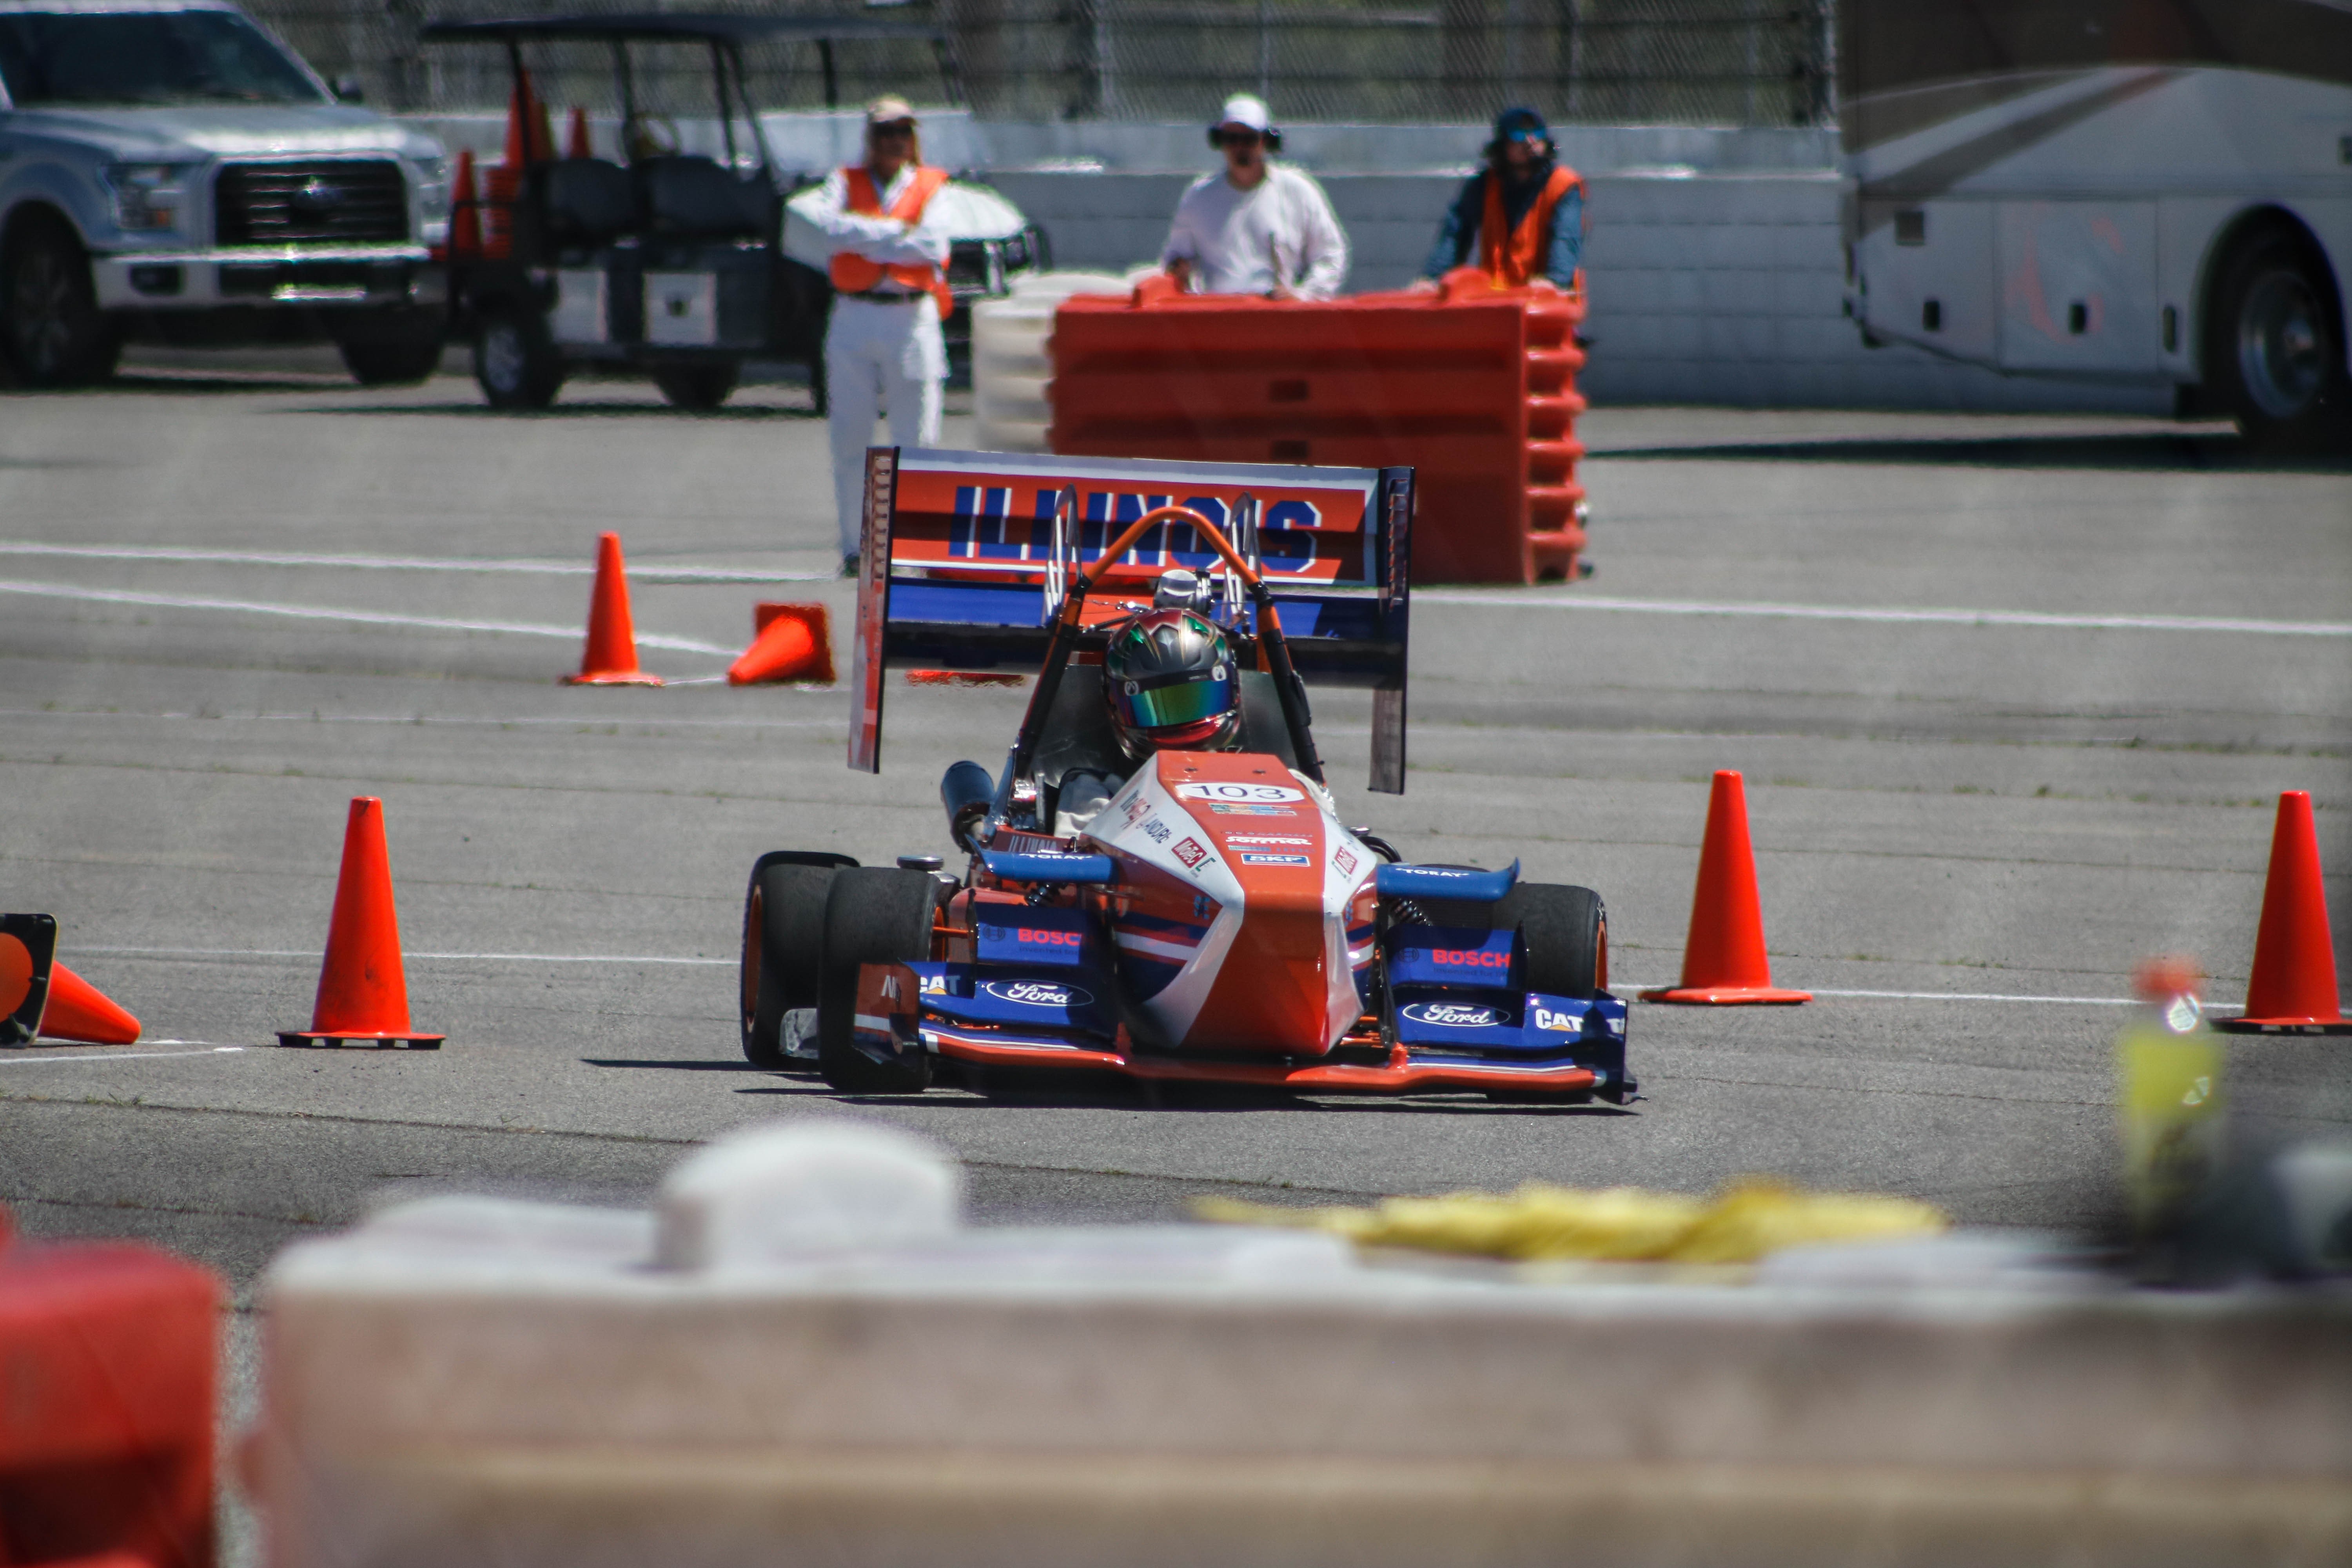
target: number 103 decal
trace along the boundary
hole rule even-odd
[[[1208,783],[1192,782],[1176,784],[1176,793],[1180,798],[1237,803],[1297,803],[1306,798],[1302,792],[1286,786],[1237,783]]]

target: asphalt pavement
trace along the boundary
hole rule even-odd
[[[397,392],[362,390],[299,359],[153,362],[99,393],[0,398],[0,904],[58,916],[62,957],[145,1021],[140,1045],[0,1052],[0,1195],[29,1233],[152,1237],[224,1268],[244,1299],[272,1250],[402,1194],[457,1186],[634,1203],[691,1143],[763,1118],[853,1115],[916,1129],[967,1160],[982,1218],[1166,1218],[1203,1191],[1303,1202],[1545,1181],[1705,1190],[1747,1172],[1924,1197],[1974,1223],[2086,1227],[2105,1213],[2113,1151],[2107,1048],[2137,959],[2183,950],[2204,959],[2217,1004],[2242,998],[2277,792],[2313,792],[2341,965],[2352,908],[2352,463],[2262,461],[2221,426],[2073,417],[1601,409],[1583,422],[1596,576],[1570,587],[1424,590],[1415,609],[1409,794],[1364,793],[1368,703],[1348,692],[1318,697],[1318,735],[1346,810],[1420,858],[1503,865],[1602,892],[1618,989],[1675,978],[1712,770],[1744,771],[1775,979],[1820,993],[1801,1009],[1635,1009],[1628,1058],[1644,1093],[1630,1109],[1150,1093],[1107,1082],[845,1102],[814,1081],[751,1070],[737,1049],[733,971],[746,869],[768,847],[836,848],[869,862],[948,848],[935,786],[955,758],[1001,759],[1023,692],[893,688],[879,779],[844,767],[845,693],[719,683],[761,597],[824,601],[842,626],[824,429],[797,388],[753,387],[715,416],[679,416],[632,383],[578,385],[546,416],[497,416],[457,376]],[[349,798],[383,797],[415,1020],[449,1037],[439,1054],[293,1051],[269,1042],[308,1021]],[[2240,1108],[2289,1133],[2343,1132],[2352,1112],[2346,1043],[2251,1040],[2232,1047]],[[677,682],[661,690],[571,689],[596,533],[626,542],[646,664]]]

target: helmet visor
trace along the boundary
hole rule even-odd
[[[1132,728],[1148,731],[1189,724],[1221,716],[1234,708],[1234,682],[1229,679],[1198,678],[1169,684],[1136,689],[1134,683],[1118,683],[1112,697],[1122,720]]]

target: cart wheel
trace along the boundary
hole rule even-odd
[[[482,316],[475,345],[475,375],[489,404],[497,409],[541,410],[552,405],[564,379],[563,365],[541,315],[519,306],[506,305],[491,309]]]
[[[774,861],[765,857],[753,868],[747,892],[742,941],[740,989],[742,1048],[748,1061],[765,1069],[788,1069],[797,1063],[784,1052],[782,1031],[787,1012],[817,1006],[820,987],[822,941],[827,894],[837,868]]]
[[[675,407],[691,411],[712,411],[723,405],[738,385],[740,367],[730,363],[667,366],[653,372],[653,380],[666,400]]]
[[[341,358],[354,379],[363,386],[408,385],[424,382],[438,369],[442,358],[446,322],[446,312],[438,310],[396,309],[362,313],[339,323],[335,338]]]
[[[1527,988],[1571,1000],[1589,1000],[1607,983],[1606,916],[1601,896],[1588,888],[1522,881],[1493,909],[1494,927],[1517,926],[1521,931],[1527,956]]]
[[[860,1049],[854,1034],[859,969],[865,963],[919,962],[930,958],[932,914],[940,896],[940,884],[928,872],[886,868],[843,868],[835,875],[826,900],[818,1027],[818,1068],[828,1085],[846,1094],[902,1094],[920,1092],[929,1085],[932,1063],[928,1054],[919,1049],[883,1061]]]

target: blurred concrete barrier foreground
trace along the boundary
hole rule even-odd
[[[1622,1563],[1633,1564],[2321,1564],[2352,1561],[2352,1297],[2340,1290],[2137,1291],[1983,1234],[1781,1253],[1757,1268],[1685,1279],[1617,1264],[1559,1269],[1360,1254],[1335,1236],[1238,1227],[965,1228],[959,1171],[921,1143],[865,1124],[806,1123],[725,1141],[674,1171],[656,1213],[441,1197],[389,1209],[349,1235],[291,1247],[269,1275],[265,1422],[247,1456],[279,1567],[575,1568],[579,1564]]]

